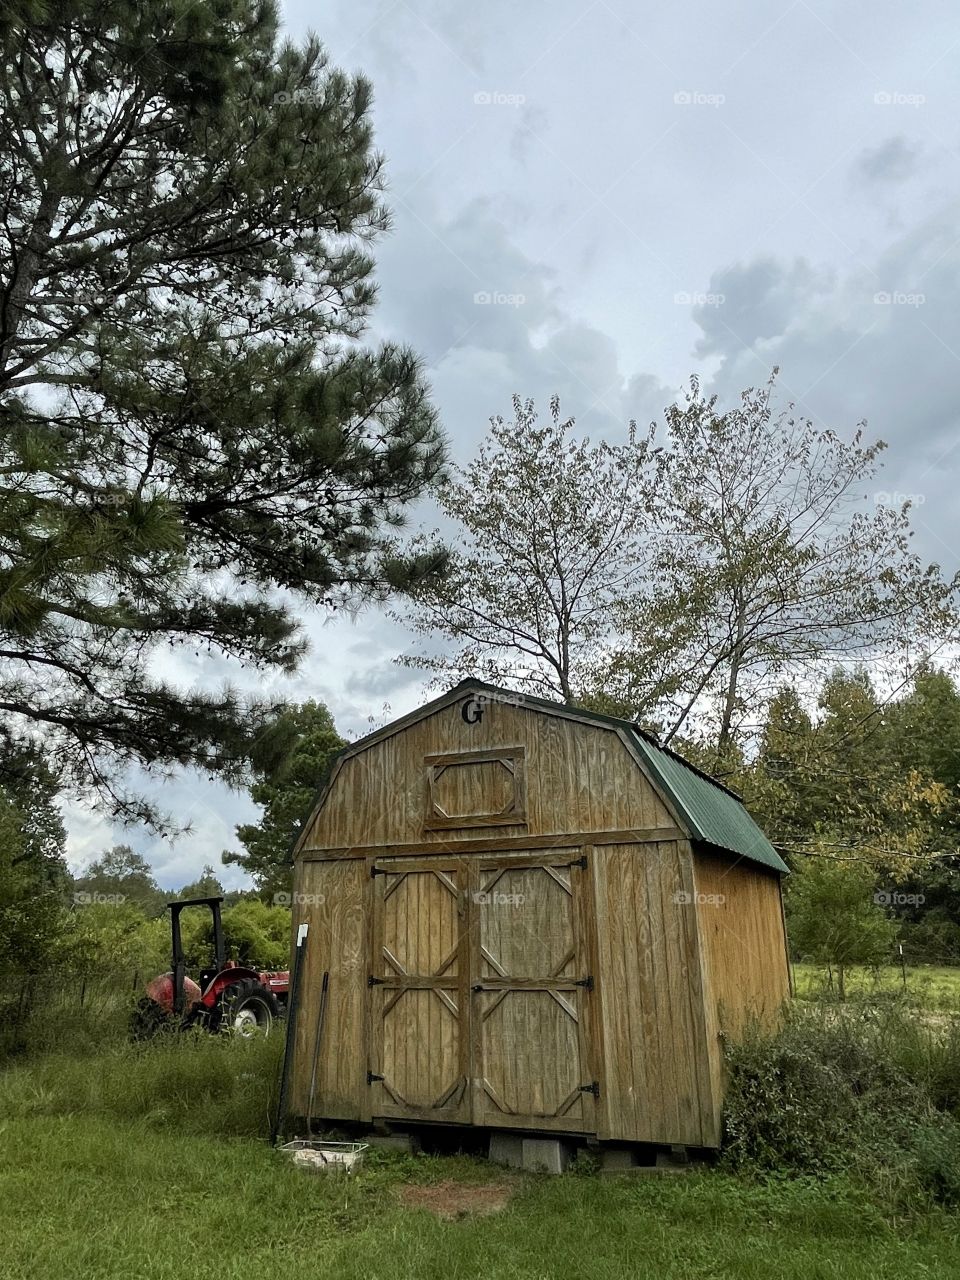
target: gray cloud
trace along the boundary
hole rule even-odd
[[[883,8],[881,22],[865,0],[826,9],[801,3],[773,13],[758,0],[722,11],[705,0],[639,12],[623,0],[453,6],[438,0],[343,0],[323,13],[321,34],[335,63],[364,70],[374,81],[376,138],[388,157],[394,231],[378,252],[381,299],[371,335],[407,341],[423,353],[456,459],[470,457],[492,413],[509,414],[512,392],[545,401],[555,391],[589,434],[615,436],[630,418],[655,419],[693,370],[725,399],[766,378],[772,364],[782,365],[782,386],[813,419],[846,432],[865,416],[871,433],[890,440],[883,489],[923,495],[916,522],[921,549],[952,567],[960,558],[954,517],[960,430],[956,405],[960,368],[958,156],[954,146],[957,94],[951,48],[958,38],[957,16],[937,0]],[[410,639],[376,611],[353,618],[305,615],[314,648],[295,680],[277,682],[292,698],[321,697],[349,737],[364,732],[388,704],[396,716],[420,702],[424,685],[391,661]],[[144,844],[165,875],[193,874],[225,841],[245,802],[215,786],[190,782],[164,789],[175,807],[203,795],[197,835],[169,852]],[[288,0],[283,13],[294,38],[319,21],[314,5]],[[100,841],[100,825],[71,818],[73,846],[83,855]],[[222,680],[220,667],[189,665],[185,677]]]
[[[918,143],[911,144],[902,134],[890,138],[875,146],[865,149],[857,159],[856,170],[859,177],[869,183],[902,183],[916,173],[923,147]]]

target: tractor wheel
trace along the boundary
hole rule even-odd
[[[216,1030],[249,1038],[268,1035],[279,1012],[275,996],[263,985],[251,978],[234,983],[224,990],[219,999],[214,1021]]]
[[[131,1014],[130,1023],[130,1035],[133,1040],[140,1041],[151,1039],[158,1034],[173,1027],[174,1021],[171,1015],[157,1002],[146,996],[138,1000]]]

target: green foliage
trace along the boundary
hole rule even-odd
[[[58,943],[61,927],[62,908],[60,895],[56,887],[51,887],[44,866],[31,856],[23,812],[0,789],[0,974],[8,972],[40,973],[48,966]]]
[[[871,661],[899,654],[931,637],[947,638],[956,623],[955,594],[960,575],[946,583],[935,565],[924,565],[910,548],[909,507],[865,506],[863,488],[878,469],[883,442],[864,444],[859,428],[848,441],[796,414],[794,405],[776,409],[776,369],[766,387],[745,389],[737,406],[721,412],[716,397],[705,398],[695,377],[685,400],[666,409],[667,465],[656,495],[654,550],[642,592],[631,604],[632,622],[610,668],[623,702],[644,712],[657,707],[668,740],[693,722],[723,756],[729,745],[750,737],[775,675],[819,673],[827,661]],[[669,655],[670,682],[663,682],[664,653]]]
[[[764,387],[747,389],[726,412],[693,381],[684,400],[666,408],[664,430],[630,431],[625,444],[607,445],[578,440],[553,399],[549,423],[539,422],[532,402],[514,398],[515,422],[494,419],[475,460],[440,491],[440,508],[459,533],[447,578],[416,590],[410,620],[419,634],[449,643],[405,656],[407,664],[442,673],[474,675],[657,725],[667,742],[679,736],[704,739],[724,770],[730,754],[749,747],[775,679],[819,677],[826,662],[875,661],[954,634],[956,586],[910,551],[910,511],[865,503],[863,490],[878,468],[883,442],[863,443],[860,430],[847,440],[798,416],[791,404],[777,411],[775,377]]]
[[[170,936],[169,919],[162,916],[145,919],[142,908],[134,901],[116,903],[98,900],[91,894],[91,902],[77,905],[61,938],[57,958],[59,971],[69,974],[96,975],[108,973],[118,975],[118,982],[138,971],[145,981],[156,973],[166,971],[170,964]]]
[[[116,845],[90,864],[83,874],[73,880],[73,900],[80,906],[94,905],[106,901],[113,905],[128,905],[138,908],[146,916],[157,916],[163,913],[168,896],[157,884],[145,858],[126,845]]]
[[[865,670],[833,671],[820,686],[815,707],[808,708],[794,687],[781,686],[767,705],[756,754],[734,770],[734,783],[765,830],[789,861],[809,853],[862,860],[919,903],[921,910],[897,909],[900,919],[920,919],[924,904],[949,910],[955,902],[960,920],[960,884],[954,866],[960,833],[960,766],[940,754],[938,743],[960,733],[960,696],[947,673],[919,672],[902,696],[882,699]],[[931,954],[930,959],[947,959],[949,950]],[[926,699],[931,687],[939,694],[935,703]]]
[[[902,1204],[921,1201],[960,1205],[960,1097],[956,1085],[960,1063],[960,1024],[932,1028],[901,1009],[861,1009],[844,1013],[814,1008],[792,1014],[778,1033],[768,1036],[755,1031],[729,1052],[730,1082],[725,1105],[724,1161],[728,1168],[760,1172],[829,1174],[843,1171],[865,1181]]]
[[[0,972],[42,972],[52,961],[64,923],[63,897],[69,877],[64,856],[65,830],[57,803],[57,782],[36,748],[3,734],[0,738]]]
[[[253,879],[259,891],[265,895],[290,894],[293,843],[315,802],[317,790],[336,755],[346,744],[336,731],[331,715],[325,706],[312,700],[284,710],[274,727],[278,740],[284,742],[284,749],[273,766],[260,773],[250,790],[251,798],[265,809],[260,823],[238,825],[237,836],[246,849],[244,853],[224,851],[223,862],[241,866]]]
[[[206,864],[203,868],[200,876],[197,880],[182,887],[176,895],[176,898],[185,900],[197,898],[212,897],[225,897],[225,891],[211,864]]]
[[[837,973],[839,998],[844,999],[844,972],[850,965],[877,963],[889,957],[897,929],[880,904],[875,901],[876,876],[867,866],[811,858],[800,865],[788,883],[786,898],[789,937],[798,955],[835,967]]]
[[[558,398],[551,400],[549,420],[541,422],[532,403],[514,396],[514,422],[495,417],[475,459],[440,487],[437,497],[442,514],[462,531],[443,578],[424,581],[413,593],[413,610],[405,617],[422,636],[447,636],[458,648],[407,655],[404,662],[445,676],[478,677],[571,702],[599,683],[592,678],[616,625],[615,613],[635,594],[643,564],[646,526],[662,463],[652,447],[652,433],[640,437],[632,426],[623,445],[575,439],[573,419],[562,420]],[[420,542],[425,553],[432,541],[425,536]]]
[[[157,676],[158,660],[172,646],[265,673],[290,673],[305,651],[295,603],[337,607],[405,589],[442,566],[443,554],[427,546],[410,555],[396,540],[406,509],[438,475],[444,458],[440,431],[417,358],[403,347],[358,347],[376,295],[368,246],[386,229],[381,158],[373,147],[369,83],[332,67],[317,39],[281,44],[277,8],[270,0],[108,0],[94,6],[6,4],[0,18],[0,183],[5,195],[0,240],[0,683],[4,705],[32,725],[69,785],[95,792],[117,814],[160,821],[153,807],[123,786],[127,766],[186,766],[241,782],[248,762],[269,759],[271,706],[200,679],[191,689]]]
[[[3,734],[0,743],[0,788],[11,800],[20,813],[24,855],[45,888],[64,891],[69,879],[65,857],[66,834],[62,815],[57,803],[61,783],[35,745]]]
[[[269,906],[254,897],[240,901],[222,914],[227,957],[253,967],[283,969],[289,965],[291,945],[291,914],[288,908],[281,906]]]

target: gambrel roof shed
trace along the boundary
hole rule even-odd
[[[779,880],[786,867],[735,794],[630,723],[470,680],[347,748],[333,764],[296,845],[295,923],[309,922],[311,942],[294,1066],[294,1109],[308,1110],[309,1081],[315,1081],[313,1114],[332,1120],[428,1122],[586,1135],[600,1140],[717,1145],[722,1095],[721,1038],[738,1033],[751,1017],[772,1021],[790,992]],[[325,972],[329,974],[329,1024],[314,1072],[311,1029]]]

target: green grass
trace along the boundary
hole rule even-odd
[[[931,1010],[960,1011],[960,968],[941,966],[906,966],[906,984],[901,969],[895,966],[883,966],[877,969],[855,967],[847,970],[845,983],[848,1000],[874,1002],[880,999],[903,999],[906,1003]],[[821,966],[797,963],[793,967],[796,995],[802,999],[822,998],[831,994],[827,986],[827,971]]]
[[[474,1181],[503,1175],[467,1158],[375,1158],[353,1179],[328,1179],[298,1172],[261,1141],[212,1139],[85,1115],[65,1120],[52,1116],[7,1119],[0,1144],[0,1180],[5,1211],[0,1217],[0,1252],[5,1280],[48,1280],[52,1277],[130,1280],[282,1280],[318,1276],[363,1280],[578,1277],[736,1277],[740,1280],[946,1276],[960,1269],[956,1219],[934,1214],[909,1223],[888,1221],[868,1197],[844,1182],[751,1184],[716,1172],[654,1181],[642,1177],[609,1179],[576,1172],[557,1179],[516,1177],[518,1192],[508,1208],[497,1216],[446,1222],[399,1204],[395,1189],[403,1182],[451,1178]]]
[[[119,1041],[94,1054],[57,1053],[20,1061],[0,1075],[0,1116],[78,1118],[99,1118],[190,1135],[267,1137],[275,1111],[283,1041],[281,1036],[249,1040],[215,1037],[200,1031],[139,1045]]]
[[[275,1095],[279,1041],[242,1043],[186,1037],[149,1048],[116,1047],[94,1056],[51,1055],[18,1065],[0,1076],[0,1255],[4,1280],[278,1280],[329,1277],[333,1280],[508,1280],[725,1277],[740,1280],[848,1280],[947,1276],[960,1272],[960,1219],[940,1210],[898,1215],[846,1178],[754,1180],[716,1171],[660,1179],[643,1175],[602,1179],[585,1163],[561,1178],[512,1175],[468,1157],[409,1157],[370,1152],[361,1173],[351,1179],[310,1175],[294,1169],[264,1140]],[[446,1222],[400,1204],[400,1185],[441,1181],[508,1181],[517,1192],[503,1213]]]

